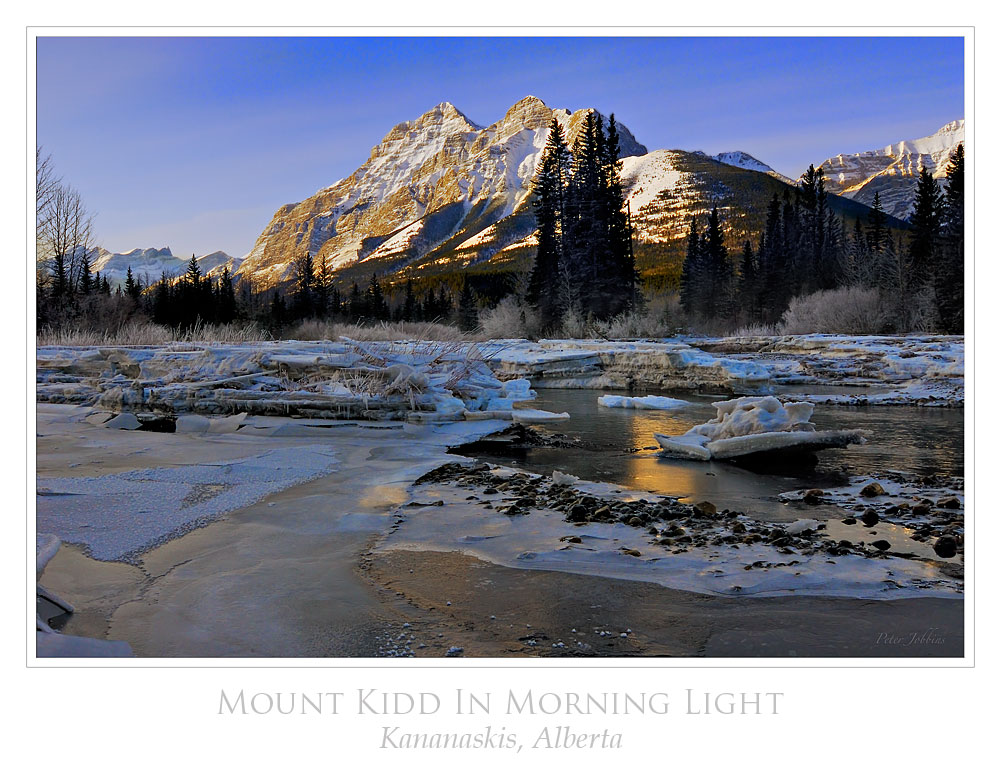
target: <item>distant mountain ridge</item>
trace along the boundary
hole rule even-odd
[[[131,268],[134,279],[141,279],[144,284],[151,284],[159,280],[164,273],[171,277],[180,275],[188,268],[188,260],[175,257],[169,247],[157,248],[138,248],[122,253],[113,253],[102,247],[96,247],[89,252],[91,271],[107,278],[110,285],[115,286],[125,283],[129,268]],[[222,251],[217,251],[196,258],[203,275],[218,276],[226,266],[234,273],[243,259],[231,256]]]
[[[904,220],[910,215],[918,176],[922,167],[927,168],[936,179],[944,179],[951,154],[959,144],[965,142],[965,119],[959,119],[948,123],[931,135],[921,138],[896,142],[879,149],[853,154],[840,154],[826,160],[821,165],[825,173],[828,188],[831,192],[868,205],[873,204],[875,194],[879,192],[881,205],[886,212]]]

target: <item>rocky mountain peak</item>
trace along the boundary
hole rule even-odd
[[[295,258],[307,249],[334,270],[364,265],[364,269],[389,273],[446,245],[466,259],[488,258],[531,222],[530,209],[526,208],[539,158],[545,146],[550,122],[555,116],[564,126],[571,142],[589,110],[552,110],[538,97],[526,96],[510,107],[501,119],[485,128],[476,125],[451,103],[440,103],[415,120],[397,124],[373,150],[368,161],[347,178],[301,202],[278,210],[241,266],[239,272],[261,286],[272,286],[290,277]],[[620,124],[621,156],[644,154],[646,149]],[[496,225],[504,219],[526,209],[530,212],[499,236]]]
[[[829,189],[835,193],[870,205],[878,191],[883,209],[899,218],[907,218],[910,213],[918,176],[922,168],[927,168],[938,179],[944,179],[950,156],[958,144],[965,140],[965,120],[959,119],[948,123],[929,136],[896,142],[879,149],[852,154],[840,154],[826,160],[821,165],[825,172]]]

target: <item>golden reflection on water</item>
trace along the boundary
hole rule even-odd
[[[691,426],[681,418],[644,416],[642,411],[622,419],[626,425],[630,445],[637,451],[633,459],[626,461],[627,484],[678,497],[688,497],[694,495],[698,489],[696,467],[691,464],[658,457],[658,452],[644,449],[657,444],[652,434],[656,432],[672,436],[685,433]]]

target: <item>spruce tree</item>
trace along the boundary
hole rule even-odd
[[[356,323],[365,318],[366,309],[365,302],[365,298],[361,293],[356,281],[352,286],[347,304],[349,314],[351,321]]]
[[[201,280],[201,270],[194,253],[193,253],[188,263],[184,278],[187,283],[192,287],[196,287],[200,286]]]
[[[331,305],[333,301],[333,275],[329,268],[326,255],[320,254],[318,261],[314,261],[315,269],[313,284],[314,302],[313,310],[315,315],[322,319],[327,317],[331,313],[337,313],[336,309],[332,310]]]
[[[153,321],[162,325],[173,325],[174,319],[171,303],[171,291],[167,274],[163,272],[160,279],[155,288],[153,298]]]
[[[82,295],[86,296],[90,294],[94,286],[93,276],[90,270],[90,262],[89,255],[85,248],[81,248],[79,271],[79,291]]]
[[[218,321],[225,323],[231,322],[236,318],[237,310],[237,303],[232,279],[228,267],[225,265],[219,282],[218,291],[218,302],[216,314]]]
[[[127,273],[125,285],[125,295],[134,301],[133,302],[138,303],[142,293],[141,285],[138,283],[133,274],[130,265],[127,269]]]
[[[478,314],[476,298],[468,279],[464,279],[459,301],[459,327],[465,332],[471,332],[477,329],[478,323]]]
[[[528,287],[528,299],[538,310],[544,325],[548,326],[554,324],[563,308],[557,302],[557,288],[561,264],[564,260],[565,240],[568,222],[566,208],[571,159],[560,123],[554,116],[550,124],[547,141],[533,186],[535,215],[538,229],[538,241],[535,260]]]
[[[883,210],[878,191],[876,191],[871,208],[867,216],[867,228],[866,233],[868,250],[876,256],[881,252],[885,244],[887,235],[886,222],[887,217]]]
[[[407,278],[405,286],[405,293],[401,313],[401,319],[405,322],[418,321],[419,305],[414,292],[412,278]]]
[[[913,285],[917,289],[933,283],[942,219],[942,195],[940,187],[927,168],[922,167],[918,179],[913,212],[911,217],[912,231],[909,251]]]
[[[388,319],[388,307],[385,300],[381,285],[373,272],[366,295],[366,313],[369,319],[373,321],[382,321]]]
[[[698,227],[697,219],[694,215],[691,221],[687,244],[686,256],[682,265],[680,292],[680,300],[683,310],[690,315],[694,315],[698,310],[703,310],[702,301],[704,297],[703,285],[706,278],[705,267],[702,255],[702,242]]]
[[[704,255],[706,268],[709,279],[709,293],[707,300],[711,313],[715,319],[731,319],[733,312],[733,270],[725,244],[723,229],[718,210],[714,205],[709,216],[704,243],[705,251]]]
[[[758,318],[758,301],[757,297],[758,283],[758,266],[754,251],[750,241],[745,239],[742,250],[739,289],[739,293],[741,306],[751,318]]]
[[[308,248],[295,260],[295,291],[293,297],[293,313],[298,318],[307,318],[313,315],[313,293],[314,273],[313,258]]]
[[[964,165],[965,161],[963,144],[959,144],[950,157],[950,162],[947,168],[944,201],[942,212],[941,253],[936,271],[935,289],[941,329],[948,333],[963,333],[964,329]]]

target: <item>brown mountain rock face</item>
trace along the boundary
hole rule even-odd
[[[325,258],[330,269],[343,270],[364,264],[368,270],[386,274],[441,250],[443,256],[456,258],[456,265],[483,259],[531,233],[522,221],[515,225],[495,226],[514,212],[527,211],[532,180],[546,140],[550,121],[556,116],[572,141],[587,111],[552,110],[539,99],[529,96],[514,104],[500,120],[485,128],[475,125],[451,104],[441,103],[416,120],[396,125],[371,152],[369,160],[350,176],[300,202],[280,207],[239,269],[241,278],[250,278],[257,288],[269,287],[291,278],[295,261],[307,248],[316,259]],[[647,152],[624,126],[619,127],[623,157]]]

